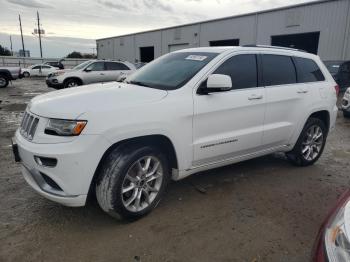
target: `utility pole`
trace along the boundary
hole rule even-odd
[[[20,31],[21,33],[22,46],[23,54],[24,58],[26,56],[24,44],[23,35],[22,29],[21,18],[19,14]]]
[[[39,36],[40,52],[41,58],[43,57],[42,53],[42,49],[41,36],[40,21],[39,14],[37,10],[37,20],[38,32]]]
[[[13,48],[12,41],[12,37],[10,34],[10,46],[11,54],[13,57]]]

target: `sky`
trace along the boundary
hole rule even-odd
[[[43,52],[45,57],[62,57],[73,51],[79,51],[85,53],[92,53],[96,44],[95,40],[101,38],[126,34],[153,29],[228,16],[257,11],[306,2],[311,0],[191,0],[0,0],[0,45],[10,47],[9,35],[12,35],[13,45],[13,50],[18,51],[21,47],[18,17],[19,13],[22,19],[23,33],[25,37],[25,47],[31,51],[31,56],[39,56],[39,45],[37,37],[31,34],[36,26],[36,12],[39,11],[42,28],[46,31],[43,40]]]

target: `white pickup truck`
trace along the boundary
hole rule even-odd
[[[0,88],[4,88],[8,86],[9,82],[17,79],[22,77],[21,70],[21,68],[19,67],[0,67]]]
[[[178,180],[197,172],[231,164],[275,152],[285,152],[294,165],[305,166],[315,163],[322,154],[328,133],[334,128],[337,113],[336,96],[338,88],[331,75],[317,56],[291,49],[255,46],[257,47],[218,47],[186,49],[167,54],[146,65],[127,78],[123,84],[115,82],[91,85],[53,92],[35,97],[27,107],[22,123],[15,135],[12,145],[16,160],[22,162],[24,179],[42,196],[68,206],[84,206],[89,195],[95,195],[101,208],[114,217],[133,218],[143,216],[157,206],[170,179]]]

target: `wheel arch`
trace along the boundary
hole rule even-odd
[[[325,125],[327,129],[327,133],[329,132],[330,126],[330,114],[328,110],[320,110],[315,112],[314,112],[306,119],[312,118],[316,118],[322,121]]]
[[[146,145],[150,145],[154,146],[158,148],[163,152],[164,152],[169,162],[170,169],[178,169],[178,160],[174,144],[167,136],[160,134],[154,134],[152,135],[148,135],[130,138],[119,141],[113,144],[105,151],[98,164],[91,181],[88,193],[88,199],[91,199],[94,195],[95,185],[100,171],[105,160],[109,154],[111,152],[115,149],[119,147],[128,143],[135,144]]]

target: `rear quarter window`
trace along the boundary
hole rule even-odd
[[[325,78],[322,72],[318,66],[313,60],[305,58],[295,57],[294,58],[297,69],[297,75],[298,83],[303,83],[312,82],[323,81],[326,79]]]

